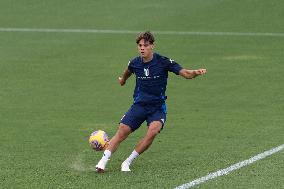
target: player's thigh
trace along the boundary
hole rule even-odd
[[[129,126],[122,123],[120,123],[116,134],[117,137],[125,139],[132,131],[130,127]]]
[[[162,130],[163,124],[159,121],[153,121],[153,123],[152,121],[148,127],[148,130],[146,135],[151,138],[151,137],[155,137],[159,132],[160,134],[161,128]]]
[[[147,120],[147,124],[150,129],[150,126],[155,125],[153,126],[160,125],[161,125],[161,129],[159,130],[162,130],[165,124],[166,120],[166,113],[163,111],[159,109],[157,110],[151,114],[149,116],[148,114]]]
[[[140,105],[132,105],[131,107],[125,114],[122,118],[120,122],[120,124],[123,124],[129,126],[131,128],[132,132],[139,128],[141,124],[145,121],[147,117],[147,113],[144,107]]]

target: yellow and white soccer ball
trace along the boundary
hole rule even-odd
[[[105,150],[109,144],[109,140],[107,135],[104,131],[100,130],[96,131],[95,131],[90,135],[89,139],[89,143],[91,147],[91,148],[97,151]]]

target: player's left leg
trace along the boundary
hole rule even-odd
[[[154,140],[155,138],[159,133],[162,128],[162,123],[159,121],[154,121],[152,122],[151,122],[148,128],[146,135],[141,139],[137,145],[136,144],[135,151],[140,154],[141,154],[148,149]]]
[[[130,156],[122,163],[121,168],[122,171],[130,171],[129,167],[133,160],[138,157],[138,156],[149,148],[158,134],[163,128],[164,124],[166,120],[166,115],[167,113],[165,104],[162,104],[162,106],[159,105],[146,107],[146,109],[148,113],[146,121],[147,121],[148,129],[146,134],[139,142]]]
[[[146,134],[139,142],[136,146],[135,149],[129,157],[122,163],[121,167],[121,171],[131,171],[129,168],[130,165],[135,158],[136,158],[150,147],[153,142],[155,138],[158,134],[162,128],[163,126],[162,122],[158,121],[152,121],[149,126]]]
[[[149,148],[152,143],[159,132],[163,129],[166,119],[167,112],[166,109],[166,105],[165,103],[161,105],[163,106],[151,106],[148,108],[149,114],[146,120],[147,121],[148,129],[146,134],[142,140],[136,145],[135,150],[136,152],[140,154],[142,153]]]

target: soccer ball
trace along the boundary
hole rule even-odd
[[[107,135],[104,131],[100,130],[96,131],[95,131],[90,135],[89,139],[89,143],[92,149],[96,150],[97,151],[101,151],[106,149],[109,144],[109,140]]]

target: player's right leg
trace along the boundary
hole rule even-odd
[[[120,125],[118,130],[114,137],[112,138],[109,145],[105,151],[103,156],[101,160],[99,162],[96,167],[97,172],[103,172],[108,161],[112,153],[114,153],[117,149],[120,143],[127,138],[129,134],[139,128],[141,124],[145,121],[146,117],[146,112],[143,106],[137,105],[132,105],[131,107],[122,118],[120,122]]]
[[[111,151],[111,153],[114,153],[117,149],[120,143],[127,138],[130,133],[132,132],[131,128],[127,125],[122,123],[120,123],[119,127],[116,133],[112,138],[110,141],[109,146],[108,145],[107,150]]]
[[[110,141],[109,145],[105,151],[104,152],[103,156],[96,166],[96,171],[99,172],[104,172],[105,168],[106,165],[112,153],[114,153],[117,149],[120,143],[128,137],[128,136],[132,131],[130,127],[122,123],[120,123],[119,127],[115,135],[114,135]]]

